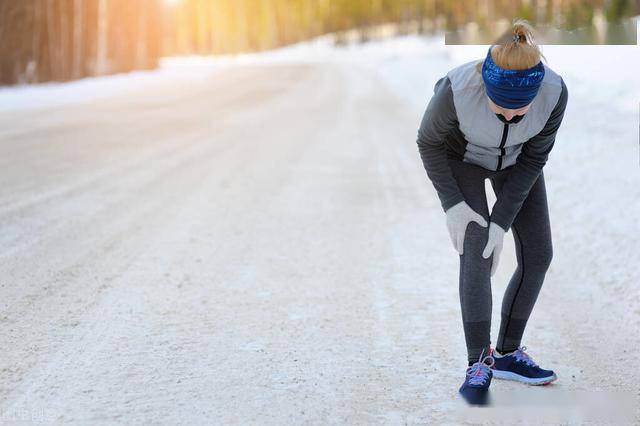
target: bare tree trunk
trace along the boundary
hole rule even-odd
[[[108,23],[107,10],[107,0],[98,0],[98,12],[97,16],[98,20],[98,29],[96,74],[99,75],[107,74],[108,61],[107,52],[108,45],[107,34]]]
[[[73,21],[74,25],[73,32],[73,47],[74,51],[73,56],[73,78],[80,78],[83,74],[83,68],[82,64],[83,58],[82,51],[83,53],[83,15],[82,0],[73,0],[74,13],[74,17]]]
[[[235,0],[236,10],[236,20],[237,30],[236,49],[240,51],[244,51],[248,48],[247,25],[246,9],[244,0]]]
[[[69,33],[68,17],[67,2],[63,0],[58,0],[59,26],[59,30],[60,42],[58,50],[58,59],[60,66],[61,78],[65,80],[69,79],[69,69],[68,64],[71,58],[68,51]]]
[[[205,8],[205,3],[201,0],[197,0],[195,7],[195,16],[197,24],[196,47],[196,52],[199,54],[203,54],[205,51],[206,37],[206,30],[207,26]]]
[[[145,8],[144,3],[145,0],[138,1],[136,9],[138,17],[137,39],[138,39],[136,52],[135,65],[134,65],[136,69],[145,69],[148,67],[147,60],[147,39],[148,33],[146,23],[146,16],[144,12]]]
[[[47,26],[47,40],[48,54],[49,70],[50,74],[47,79],[58,79],[58,73],[57,59],[56,46],[55,13],[53,0],[47,0],[45,7]]]
[[[41,1],[35,0],[33,3],[33,20],[32,43],[32,48],[31,46],[33,61],[33,73],[29,82],[30,83],[41,81],[41,54],[40,50],[41,44],[41,28],[42,26]]]
[[[222,36],[223,31],[222,30],[221,18],[223,5],[221,1],[217,0],[211,5],[209,17],[211,24],[210,41],[211,49],[209,53],[219,53],[223,51],[223,49],[221,46],[223,37]]]
[[[219,0],[211,2],[208,13],[209,19],[209,35],[210,39],[209,46],[209,54],[215,53],[217,48],[215,44],[219,43],[220,37],[219,26],[217,22],[219,11],[221,7]]]
[[[0,1],[0,43],[6,44],[6,38],[5,33],[8,26],[8,21],[7,17],[9,16],[9,7],[13,4],[5,0],[4,2]]]

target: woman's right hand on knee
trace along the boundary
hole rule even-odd
[[[473,221],[484,227],[488,226],[487,222],[484,217],[472,209],[465,201],[462,201],[446,210],[446,221],[450,237],[455,249],[462,255],[463,253],[465,232],[468,224]]]

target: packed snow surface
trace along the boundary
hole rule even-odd
[[[459,424],[463,411],[456,392],[463,379],[466,359],[458,296],[459,259],[450,242],[440,204],[419,159],[414,137],[436,81],[452,67],[484,56],[488,46],[445,46],[443,37],[422,38],[410,36],[336,48],[327,37],[270,52],[215,58],[166,59],[159,71],[0,90],[0,344],[0,418],[3,422],[50,421],[78,424],[112,423],[367,424]],[[548,65],[565,78],[570,104],[545,170],[555,255],[523,340],[536,362],[557,372],[560,380],[548,387],[536,388],[495,380],[493,395],[519,397],[522,413],[536,401],[565,422],[580,422],[592,395],[601,403],[639,394],[640,331],[640,183],[638,120],[640,50],[635,46],[543,46]],[[498,273],[493,277],[495,342],[502,294],[515,267],[513,240],[508,233]],[[639,412],[628,409],[630,421],[640,422]]]

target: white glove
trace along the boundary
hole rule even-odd
[[[474,211],[465,201],[462,201],[446,210],[446,219],[450,237],[455,249],[462,255],[463,253],[464,239],[467,226],[470,222],[474,221],[483,227],[487,227],[487,222],[483,217],[483,216]]]
[[[482,255],[486,259],[490,257],[493,252],[493,257],[491,271],[491,275],[493,276],[497,268],[499,261],[499,257],[502,250],[504,236],[505,232],[500,226],[493,222],[490,222],[489,228],[489,232],[488,241]]]

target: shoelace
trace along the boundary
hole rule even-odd
[[[517,361],[519,361],[524,362],[524,363],[533,367],[538,367],[538,366],[533,360],[525,351],[527,349],[526,346],[520,346],[513,354]]]
[[[483,358],[484,352],[484,348],[477,362],[471,366],[467,368],[467,375],[471,376],[468,383],[472,385],[480,385],[484,384],[489,377],[489,372],[495,361],[491,354],[490,354]],[[492,364],[487,364],[485,360],[489,360]]]

